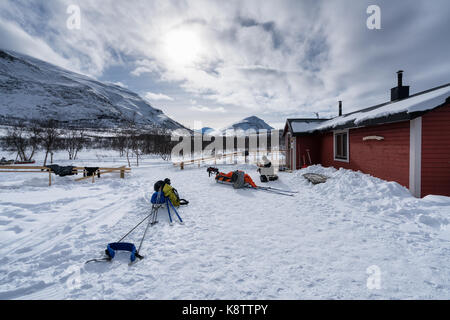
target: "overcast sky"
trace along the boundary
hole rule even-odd
[[[176,120],[192,128],[195,121],[202,121],[203,125],[220,128],[250,115],[257,115],[275,127],[281,127],[287,117],[315,117],[315,111],[322,117],[336,116],[338,100],[342,100],[345,113],[389,100],[389,89],[396,85],[396,70],[405,70],[404,82],[411,86],[412,93],[450,82],[450,0],[405,1],[351,0],[316,1],[259,1],[178,1],[62,0],[58,1],[0,0],[0,47],[33,56],[72,70],[92,76],[102,81],[119,83],[138,93]],[[381,30],[369,30],[365,22],[369,16],[366,11],[369,5],[378,5],[381,9]],[[68,5],[78,5],[81,11],[80,30],[67,28]]]

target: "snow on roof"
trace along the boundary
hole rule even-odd
[[[311,132],[315,130],[322,122],[320,122],[314,121],[314,122],[304,119],[302,120],[294,120],[291,122],[291,126],[294,133]]]
[[[412,96],[401,101],[384,104],[377,107],[373,107],[362,110],[321,122],[312,122],[308,123],[308,120],[300,119],[293,119],[291,123],[292,129],[294,133],[303,133],[312,132],[316,130],[323,130],[335,128],[339,126],[345,125],[350,123],[350,126],[357,126],[365,121],[384,117],[405,112],[407,113],[422,112],[433,109],[445,103],[446,99],[450,97],[450,84],[421,93]]]

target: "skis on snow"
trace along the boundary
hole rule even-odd
[[[259,189],[270,190],[278,191],[280,192],[291,193],[296,194],[294,193],[299,193],[298,191],[286,190],[277,188],[269,187],[258,186]]]
[[[259,190],[275,194],[287,196],[292,196],[292,197],[297,193],[299,192],[295,191],[285,190],[269,187],[265,187],[257,186],[257,188],[254,188],[250,186],[249,188],[256,190]]]

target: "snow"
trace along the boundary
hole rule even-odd
[[[316,130],[322,130],[331,129],[349,122],[353,122],[355,126],[356,126],[367,120],[383,117],[404,112],[410,113],[430,110],[444,103],[450,96],[450,84],[444,87],[422,94],[415,96],[396,102],[385,105],[370,111],[360,112],[356,112],[351,114],[338,117],[319,123],[292,122],[293,131],[298,133],[303,132],[312,132]]]
[[[105,175],[94,183],[89,181],[75,182],[75,177],[54,177],[54,185],[47,187],[47,175],[39,173],[0,173],[0,299],[382,299],[450,299],[450,293],[450,197],[428,196],[422,199],[412,198],[407,189],[394,182],[388,182],[354,171],[313,166],[291,173],[279,172],[280,179],[269,186],[300,191],[295,197],[285,197],[265,192],[246,189],[236,190],[229,186],[218,184],[206,172],[206,167],[192,166],[182,170],[157,158],[146,158],[122,180],[113,174]],[[112,263],[83,264],[87,260],[101,256],[108,242],[116,241],[150,212],[148,201],[155,181],[169,177],[182,196],[190,201],[189,205],[178,210],[186,224],[169,226],[166,211],[159,211],[159,223],[150,228],[141,252],[146,259],[128,267],[129,253],[119,253]],[[74,161],[78,165],[98,165],[119,166],[127,163],[114,152],[97,150],[80,153],[83,160]],[[368,268],[375,266],[381,271],[381,289],[368,289]],[[238,168],[246,171],[260,185],[255,165],[217,165],[221,170],[227,172]],[[326,183],[313,186],[301,176],[307,172],[321,173],[330,177]],[[129,236],[129,241],[138,243],[143,232],[144,225]],[[55,163],[69,164],[64,153],[57,153]]]
[[[293,132],[297,133],[304,132],[310,132],[315,131],[320,123],[321,122],[308,122],[307,120],[304,120],[300,121],[292,121],[291,124]]]
[[[348,121],[352,121],[357,125],[367,120],[404,112],[410,113],[414,112],[425,111],[432,109],[444,103],[449,96],[450,98],[450,84],[449,86],[416,96],[383,106],[367,112],[360,112],[345,116],[336,118],[323,123],[317,127],[318,130],[335,127],[347,123]]]

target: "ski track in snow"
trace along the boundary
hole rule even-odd
[[[229,186],[218,184],[206,172],[206,167],[188,167],[183,171],[155,159],[147,159],[138,168],[134,167],[124,180],[107,173],[93,184],[89,181],[75,182],[73,177],[54,177],[54,184],[49,188],[46,174],[1,174],[0,180],[0,299],[450,299],[450,229],[449,224],[450,198],[433,196],[422,199],[412,198],[406,189],[393,182],[387,182],[356,172],[313,166],[294,173],[280,173],[280,180],[269,184],[274,187],[301,191],[293,198],[248,189],[236,190]],[[118,240],[150,212],[148,202],[155,180],[170,178],[173,185],[191,204],[178,210],[186,224],[169,226],[166,210],[160,209],[158,216],[159,223],[150,228],[141,252],[146,257],[132,266],[128,266],[129,254],[119,252],[113,262],[83,264],[89,259],[102,257],[106,244]],[[369,290],[366,285],[369,275],[365,271],[374,264],[381,269],[381,290]],[[260,185],[256,167],[248,165],[217,165],[223,172],[242,168]],[[307,172],[321,173],[330,177],[327,183],[313,186],[300,175]],[[146,225],[145,223],[125,239],[138,245]],[[103,160],[75,161],[79,165],[100,165]],[[125,164],[124,159],[115,161],[114,166]],[[54,161],[59,164],[71,164],[66,161]]]

